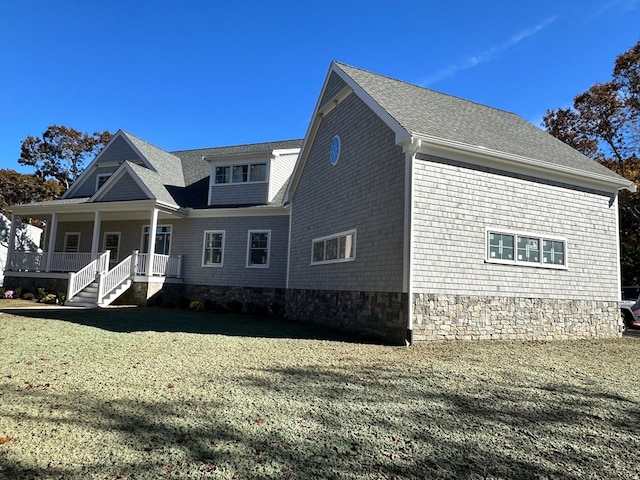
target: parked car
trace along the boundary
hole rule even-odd
[[[620,303],[621,312],[624,319],[624,328],[640,328],[640,286],[633,286],[631,287],[623,287],[622,294],[622,300]]]

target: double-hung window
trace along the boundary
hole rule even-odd
[[[355,246],[356,230],[349,231],[315,239],[312,242],[312,264],[319,264],[351,261],[355,259]]]
[[[247,267],[258,268],[269,268],[270,244],[271,230],[266,230],[260,231],[254,230],[256,231],[249,231],[248,236]]]
[[[203,257],[202,266],[223,267],[223,262],[225,231],[205,231],[204,236]]]
[[[487,241],[486,262],[491,263],[516,264],[527,266],[535,266],[549,268],[567,268],[567,243],[565,239],[545,235],[506,231],[499,229],[487,229]]]

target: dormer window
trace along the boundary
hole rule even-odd
[[[110,178],[111,174],[98,174],[96,178],[96,190],[100,189],[106,182],[109,178]]]
[[[265,182],[267,179],[267,167],[266,163],[260,163],[256,164],[244,164],[229,166],[215,166],[215,184],[243,183],[252,182]]]

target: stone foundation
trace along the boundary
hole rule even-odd
[[[212,302],[214,307],[234,313],[263,314],[277,316],[283,315],[285,304],[285,289],[279,288],[268,288],[246,287],[191,285],[184,285],[183,298],[189,301]]]
[[[43,288],[48,293],[58,294],[58,292],[62,292],[66,295],[68,288],[68,276],[58,275],[55,277],[29,276],[19,276],[5,275],[3,288],[6,290],[16,290],[18,287],[22,289],[22,295],[28,292],[32,293],[36,295],[39,288]]]
[[[413,337],[414,341],[429,340],[480,340],[489,339],[512,340],[560,340],[590,338],[612,338],[621,336],[621,318],[618,302],[608,301],[562,300],[521,298],[460,296],[452,295],[414,294],[413,299],[414,314]]]
[[[406,337],[408,295],[401,293],[379,292],[359,292],[316,290],[300,290],[288,289],[286,293],[286,315],[288,319],[332,327],[345,331],[376,339],[389,344],[404,345]]]

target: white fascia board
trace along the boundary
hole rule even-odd
[[[187,218],[215,218],[238,217],[258,217],[281,216],[287,216],[291,213],[288,207],[237,207],[235,208],[222,208],[200,209],[188,209],[188,213]]]
[[[292,148],[288,149],[279,149],[273,150],[272,155],[272,157],[278,157],[284,155],[297,154],[300,152],[300,148]]]
[[[554,164],[536,159],[489,149],[485,147],[461,143],[421,134],[415,136],[420,142],[419,152],[421,153],[503,170],[553,181],[557,181],[583,187],[599,189],[614,192],[625,188],[635,192],[635,183],[628,181],[618,181],[608,176]]]

